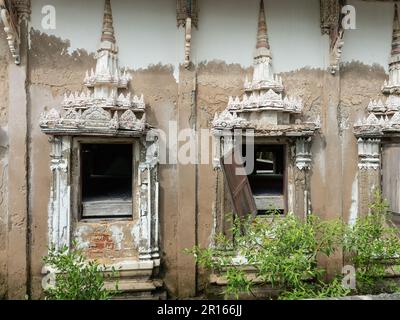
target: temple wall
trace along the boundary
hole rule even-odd
[[[8,94],[8,75],[9,53],[5,41],[0,41],[0,94],[2,98],[0,101],[0,299],[5,298],[7,291],[7,262],[8,250],[7,246],[8,224],[8,169],[8,151],[9,147],[8,142],[8,109],[9,105]],[[4,32],[0,32],[0,35],[3,39],[5,36]]]
[[[304,119],[313,121],[319,116],[322,122],[321,133],[315,137],[312,148],[313,158],[311,173],[311,199],[313,212],[325,218],[343,217],[347,221],[357,216],[359,190],[357,181],[357,144],[353,132],[353,124],[363,113],[370,99],[380,97],[382,84],[387,75],[387,65],[390,49],[393,8],[392,4],[351,1],[357,8],[357,29],[345,33],[342,70],[334,77],[325,70],[328,64],[328,37],[321,35],[319,23],[319,0],[265,1],[274,70],[281,75],[288,95],[300,95],[305,105]],[[148,107],[148,123],[168,133],[170,121],[176,121],[181,129],[195,126],[199,129],[210,128],[214,114],[225,109],[230,95],[241,95],[245,76],[252,73],[252,59],[257,24],[258,0],[200,0],[199,29],[194,31],[192,41],[192,59],[196,66],[187,72],[180,65],[184,59],[184,31],[176,27],[175,0],[136,1],[112,0],[113,12],[121,66],[129,68],[132,74],[131,89],[135,94],[143,93]],[[95,65],[94,54],[99,40],[103,6],[103,0],[81,1],[53,0],[57,15],[57,29],[43,31],[41,9],[49,1],[33,0],[28,57],[27,87],[29,107],[26,145],[28,152],[29,235],[28,258],[21,259],[28,271],[28,290],[33,298],[41,297],[42,259],[47,250],[47,231],[50,182],[49,158],[50,146],[47,138],[39,129],[39,116],[45,109],[58,108],[65,92],[83,89],[82,83],[85,72]],[[210,159],[210,164],[187,167],[177,164],[161,164],[160,169],[160,218],[162,273],[164,281],[172,296],[194,296],[196,284],[201,291],[206,283],[206,275],[196,271],[196,267],[191,257],[185,257],[181,250],[196,244],[207,246],[210,242],[214,222],[213,209],[221,204],[216,199],[215,173]],[[8,122],[8,70],[12,64],[4,34],[0,33],[0,111],[0,299],[7,294],[7,263],[10,253],[7,204],[8,200],[7,165],[10,160],[8,156],[8,127],[14,124]],[[190,98],[193,80],[197,83],[195,110],[193,114]],[[80,241],[88,241],[91,232],[84,234]]]

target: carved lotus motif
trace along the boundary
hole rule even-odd
[[[61,118],[59,113],[56,109],[52,108],[49,112],[44,112],[41,114],[40,121],[40,126],[43,127],[55,126],[56,125],[60,122],[60,118]]]
[[[387,100],[386,103],[387,111],[390,112],[396,112],[400,111],[400,96],[390,95]]]
[[[83,120],[94,121],[109,121],[111,120],[111,116],[109,112],[105,111],[103,108],[94,106],[88,109],[82,113],[82,118]]]
[[[125,111],[120,118],[120,122],[119,120],[121,130],[122,129],[131,130],[139,130],[140,128],[144,128],[145,122],[145,114],[140,121],[136,116],[135,113],[130,110]]]
[[[213,128],[218,129],[227,129],[240,128],[244,128],[248,126],[248,122],[244,119],[240,117],[235,113],[232,113],[227,110],[224,110],[220,115],[216,114],[212,123]]]
[[[398,112],[393,115],[394,116],[390,119],[390,123],[389,121],[390,126],[400,126],[400,112]]]

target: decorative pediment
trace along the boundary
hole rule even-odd
[[[65,94],[61,105],[63,109],[60,115],[55,109],[43,113],[41,119],[41,127],[44,132],[55,135],[62,134],[84,135],[89,134],[108,135],[137,135],[144,134],[147,127],[145,114],[145,103],[143,95],[139,96],[121,92],[127,90],[131,76],[126,69],[120,70],[118,60],[118,50],[115,39],[111,5],[110,0],[105,0],[104,14],[101,41],[96,57],[96,68],[86,72],[84,81],[87,91]]]
[[[244,84],[244,88],[246,92],[250,91],[259,90],[267,90],[271,89],[277,92],[281,92],[285,90],[283,84],[282,79],[280,76],[276,75],[272,75],[271,79],[270,79],[257,80],[249,81],[247,77]],[[260,63],[259,61],[256,63]]]
[[[213,128],[215,129],[224,130],[238,128],[245,128],[249,126],[249,124],[245,119],[238,117],[237,113],[232,113],[227,110],[224,110],[220,115],[216,114],[212,123]]]
[[[268,110],[274,110],[291,113],[301,113],[303,108],[303,104],[301,99],[296,97],[287,97],[283,98],[281,93],[277,93],[271,89],[269,91],[260,93],[256,93],[254,92],[249,95],[244,95],[241,101],[239,97],[234,98],[229,96],[228,109],[230,111],[242,111],[240,112],[252,111],[256,112]]]
[[[131,76],[126,69],[122,70],[118,70],[114,73],[112,73],[107,69],[96,72],[91,68],[90,73],[87,70],[84,80],[84,85],[89,88],[94,88],[98,84],[108,83],[116,85],[119,89],[126,89],[130,80],[131,80]],[[98,55],[95,57],[100,58],[100,56]]]
[[[138,130],[136,131],[144,130],[146,121],[146,115],[144,114],[140,120],[136,117],[135,113],[130,110],[126,110],[122,115],[119,120],[119,127],[120,129],[129,130]]]
[[[137,118],[134,112],[130,110],[125,111],[120,117],[121,111],[115,111],[107,110],[101,107],[94,106],[87,109],[83,112],[72,109],[65,110],[60,113],[57,110],[53,109],[48,112],[43,113],[41,117],[40,124],[43,131],[50,134],[68,134],[75,135],[91,133],[106,134],[116,134],[118,130],[131,131],[132,135],[141,134],[146,128],[146,116],[142,114],[141,118]]]
[[[377,136],[382,136],[395,134],[400,133],[400,112],[395,112],[392,116],[384,115],[377,116],[372,113],[366,118],[362,120],[357,121],[354,127],[355,132],[356,136],[360,137]]]
[[[244,95],[241,97],[229,97],[228,106],[222,114],[216,115],[212,124],[214,131],[219,130],[239,128],[254,128],[259,134],[268,136],[290,135],[297,136],[313,134],[315,130],[319,129],[320,125],[316,123],[305,123],[299,120],[303,110],[303,103],[301,98],[286,96],[284,92],[285,90],[281,77],[273,73],[271,48],[269,43],[265,15],[264,2],[261,0],[260,4],[256,48],[254,54],[254,67],[252,79],[246,78],[244,84]]]
[[[104,108],[113,108],[118,107],[122,109],[129,109],[134,110],[137,112],[145,112],[145,107],[144,97],[142,94],[140,97],[136,95],[132,97],[131,93],[125,94],[121,93],[116,99],[113,92],[110,92],[110,95],[106,98],[97,99],[90,91],[85,92],[77,92],[69,94],[65,94],[61,105],[65,108],[85,108],[96,105],[100,105]]]

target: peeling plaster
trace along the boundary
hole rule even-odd
[[[112,234],[112,238],[117,250],[122,250],[122,242],[124,238],[124,233],[122,229],[122,227],[114,225],[110,227],[110,230]]]
[[[81,226],[76,229],[75,236],[77,243],[78,249],[89,249],[90,246],[90,242],[87,240],[83,240],[88,238],[86,237],[90,234],[91,230],[92,229],[87,226]]]
[[[86,39],[87,35],[82,33],[81,26],[86,25],[86,21],[73,25],[59,21],[61,27],[72,26],[72,36],[63,33],[60,29],[53,33],[61,38],[52,38],[45,34],[30,38],[31,86],[33,82],[38,91],[52,89],[49,97],[55,105],[59,104],[60,95],[69,90],[79,90],[82,79],[82,72],[90,67],[98,38]],[[143,58],[153,46],[164,45],[154,40],[155,29],[147,30],[139,21],[140,29],[124,31],[123,22],[116,16],[117,32],[124,34],[117,40],[121,44],[120,53],[125,57],[122,63],[135,70],[133,87],[143,91],[149,99],[151,116],[157,126],[161,122],[165,128],[167,120],[174,118],[176,110],[174,106],[178,98],[177,87],[173,84],[179,82],[179,61],[183,62],[183,58],[169,63],[167,59],[158,59],[165,53],[153,51],[147,63]],[[208,127],[214,112],[225,107],[228,95],[239,95],[243,86],[244,74],[250,72],[251,68],[242,68],[250,65],[255,38],[249,35],[255,33],[256,24],[252,21],[245,21],[247,27],[242,30],[245,35],[239,34],[228,35],[239,39],[228,44],[237,48],[249,48],[243,51],[233,50],[229,52],[229,46],[215,50],[216,42],[203,43],[206,38],[206,26],[194,34],[194,43],[216,56],[225,60],[205,63],[198,66],[199,86],[198,94],[199,110],[199,128]],[[349,52],[362,62],[372,61],[370,66],[359,63],[344,64],[341,74],[341,98],[344,102],[344,108],[339,111],[343,119],[348,119],[351,128],[355,112],[364,112],[367,100],[374,95],[379,96],[380,88],[385,76],[383,68],[388,62],[381,57],[388,57],[391,31],[382,40],[372,37],[356,47],[352,42],[347,41],[345,48],[350,48]],[[294,44],[287,41],[288,29],[283,34],[273,20],[277,21],[280,16],[271,16],[271,39],[275,63],[278,67],[276,72],[281,73],[290,94],[301,95],[304,100],[307,117],[313,120],[315,115],[322,114],[327,106],[323,105],[321,98],[322,72],[302,69],[296,66],[304,64],[304,53],[316,46],[306,47],[310,39],[302,43],[302,54],[293,58],[293,50],[286,49]],[[163,249],[165,254],[166,275],[173,289],[175,280],[174,275],[176,271],[176,233],[186,231],[177,230],[175,207],[175,170],[164,165],[161,183],[162,196],[160,203],[162,213]],[[213,171],[200,167],[202,173],[199,178],[199,191],[200,215],[199,242],[205,242],[210,233],[213,218],[208,207],[212,205],[209,178]],[[138,244],[140,239],[140,224],[135,222],[122,229],[119,225],[104,231],[111,236],[116,248],[121,245],[124,251],[110,258],[130,258],[137,253],[130,251],[132,245]],[[319,180],[311,192],[311,199],[317,193],[319,188],[330,182],[325,179],[331,160],[325,158],[324,148],[326,142],[323,136],[318,138],[317,148],[313,149],[313,164]],[[347,195],[345,208],[349,208],[350,221],[354,221],[357,216],[357,203],[362,200],[356,187],[359,177],[352,181],[352,175],[346,182],[346,191],[352,185],[351,205]],[[177,34],[175,38],[166,38],[174,55],[183,53],[183,33],[175,29],[175,20],[168,21],[168,29]],[[89,227],[83,224],[77,228],[75,236],[81,249],[90,249],[90,234],[96,229],[95,225]],[[368,51],[364,49],[376,41],[385,42],[383,46],[374,47],[374,55],[367,59]],[[391,25],[392,13],[390,19],[382,25],[374,22],[379,29],[383,26],[377,33],[382,34]],[[171,66],[170,71],[152,69],[151,65],[160,61],[160,66]],[[44,104],[38,99],[32,104],[32,110],[40,110]],[[32,167],[36,169],[37,163],[48,158],[47,153],[32,162]],[[145,30],[146,41],[140,41],[134,35]],[[33,231],[38,225],[44,235],[47,230],[40,221],[33,225]],[[213,24],[224,40],[224,26]],[[343,149],[352,147],[350,139],[343,141]],[[291,70],[294,64],[297,71],[282,74],[280,69]],[[44,248],[47,244],[38,244],[34,249],[34,253]],[[41,202],[48,201],[46,192],[36,201]],[[345,159],[350,165],[358,161],[351,156]],[[143,5],[144,1],[138,0],[123,6],[130,6],[134,3]],[[223,50],[230,58],[221,57],[218,50]],[[39,0],[33,2],[35,8],[45,1]],[[59,39],[71,39],[71,47],[68,40],[63,40],[64,45],[58,44]],[[93,3],[85,2],[84,7],[94,8]],[[267,6],[278,6],[278,4],[267,0]],[[196,60],[205,59],[198,50]],[[33,116],[31,125],[35,128],[38,124]],[[242,21],[232,19],[229,24],[241,23]],[[36,177],[32,188],[37,188],[38,181]],[[122,0],[113,0],[118,8]],[[100,25],[95,24],[96,31],[92,33],[97,34]],[[169,6],[174,7],[174,1],[169,0]],[[223,0],[217,6],[223,6],[227,1]],[[312,24],[318,25],[318,19],[312,20]],[[323,56],[323,51],[318,51],[314,54]],[[251,7],[259,1],[251,0]],[[211,7],[212,1],[207,1],[206,6]],[[296,191],[292,189],[288,191],[293,196]],[[317,6],[318,0],[309,0]],[[344,53],[345,60],[352,55]],[[324,119],[324,121],[335,121],[340,119]],[[353,30],[346,34],[353,37]],[[125,237],[121,239],[121,232],[125,232]],[[229,64],[229,58],[236,63]],[[134,50],[129,50],[130,46],[135,46]],[[204,38],[202,43],[197,36]],[[39,216],[35,210],[32,215]],[[287,0],[286,5],[294,2]],[[35,17],[37,24],[40,16]],[[82,11],[84,17],[88,11]],[[84,33],[92,35],[90,30]],[[77,41],[83,41],[78,47]],[[228,16],[224,21],[233,18]],[[116,12],[121,12],[121,6]],[[155,27],[160,28],[158,22]],[[372,64],[376,60],[376,67]],[[73,4],[67,4],[73,8]]]
[[[151,1],[139,0],[135,1],[113,0],[112,5],[116,38],[119,45],[119,54],[121,66],[136,70],[159,63],[173,66],[175,79],[179,79],[179,64],[184,62],[184,29],[176,27],[176,0],[157,0]],[[71,0],[67,2],[62,0],[52,0],[52,4],[56,10],[56,29],[43,30],[41,9],[44,5],[48,5],[48,0],[34,0],[32,4],[31,26],[35,29],[69,41],[70,45],[66,48],[69,55],[78,54],[81,48],[88,52],[96,52],[100,35],[104,4],[104,0],[93,0],[89,1]],[[72,16],[75,23],[71,23]],[[85,29],[82,33],[83,24]],[[131,57],[134,52],[134,59]]]
[[[390,56],[393,18],[394,12],[393,2],[349,0],[347,4],[355,6],[356,12],[356,30],[347,30],[344,34],[344,45],[342,55],[342,63],[355,61],[359,61],[368,65],[378,64],[382,66],[388,71],[388,60]]]
[[[354,225],[356,221],[358,214],[358,174],[357,174],[354,180],[352,185],[352,189],[351,206],[349,212],[349,223],[350,225]]]
[[[140,225],[137,221],[137,223],[135,223],[131,231],[131,234],[135,244],[138,244],[139,243],[140,233]]]

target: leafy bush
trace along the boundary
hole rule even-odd
[[[105,268],[94,261],[87,261],[80,250],[75,249],[71,250],[66,246],[59,251],[51,249],[48,256],[44,257],[44,263],[49,267],[56,271],[55,284],[44,291],[46,300],[109,300],[117,293],[118,287],[113,291],[105,289],[105,274],[101,271]],[[112,277],[116,272],[112,270]]]
[[[323,255],[330,256],[334,253],[341,238],[342,230],[342,224],[338,221],[324,222],[311,215],[306,223],[291,214],[281,218],[276,216],[271,221],[261,218],[257,218],[253,221],[249,220],[243,221],[234,219],[232,231],[235,241],[234,245],[225,237],[219,234],[215,248],[203,249],[196,247],[188,251],[193,254],[199,264],[222,274],[227,278],[227,286],[225,292],[227,296],[233,295],[238,297],[241,292],[251,293],[255,282],[247,277],[242,263],[237,263],[237,257],[241,257],[242,262],[255,268],[257,280],[262,284],[269,284],[281,292],[280,299],[305,298],[319,296],[327,294],[337,296],[349,293],[338,284],[338,280],[328,284],[324,282],[324,271],[317,266],[317,255]],[[222,254],[228,251],[235,252],[237,256],[230,254]]]
[[[400,240],[398,235],[398,231],[395,227],[391,227],[388,217],[388,203],[382,197],[379,191],[375,191],[374,201],[370,206],[371,214],[367,216],[357,219],[354,225],[347,228],[344,236],[343,247],[345,254],[346,263],[354,266],[356,270],[356,282],[358,294],[366,294],[388,292],[396,291],[398,286],[395,279],[387,277],[388,273],[388,268],[395,272],[396,267],[400,262]]]
[[[386,281],[388,263],[396,265],[400,256],[400,241],[395,229],[388,227],[386,218],[387,205],[378,192],[371,208],[371,215],[358,219],[353,226],[345,224],[340,220],[324,221],[311,214],[305,222],[291,214],[284,217],[272,215],[272,220],[261,218],[243,220],[233,219],[232,233],[234,242],[223,235],[216,236],[216,246],[203,249],[197,246],[187,252],[193,255],[199,265],[222,275],[227,279],[226,296],[234,295],[237,299],[240,293],[251,293],[255,283],[271,285],[280,292],[279,299],[293,299],[338,297],[354,293],[361,294],[382,291],[395,291],[399,289],[393,284],[382,286]],[[342,286],[341,275],[328,282],[326,280],[326,271],[318,266],[317,257],[330,257],[340,248],[346,258],[346,264],[353,265],[356,269],[356,280],[357,287],[354,292]],[[256,282],[248,276],[244,266],[250,266],[255,269]]]

